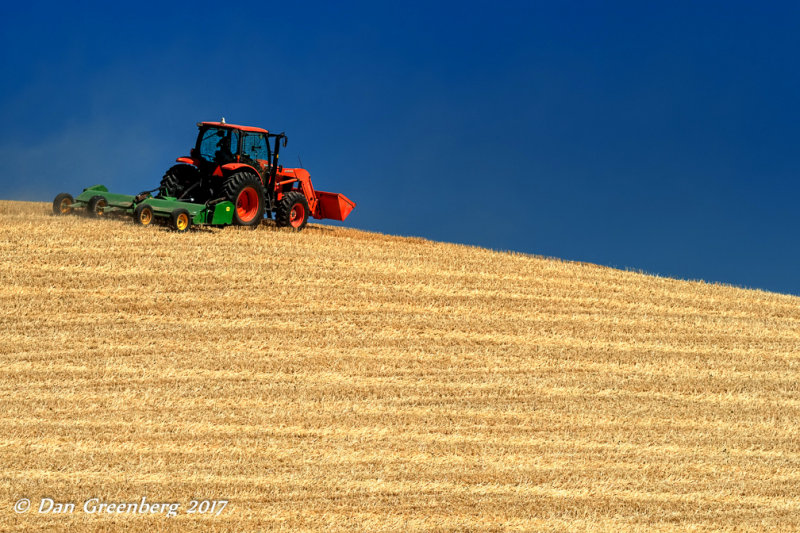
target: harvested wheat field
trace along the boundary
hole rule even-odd
[[[265,225],[254,232],[232,228],[177,234],[158,227],[140,228],[128,221],[50,216],[50,204],[0,202],[0,466],[0,524],[4,530],[56,529],[253,530],[471,531],[800,529],[800,299],[786,295],[668,279],[590,265],[315,225],[298,234]],[[180,502],[176,515],[84,512],[85,502],[141,502]],[[230,500],[220,515],[185,512],[192,500]],[[38,513],[42,498],[77,504],[71,514]],[[33,502],[29,512],[15,513],[14,504],[23,497]]]

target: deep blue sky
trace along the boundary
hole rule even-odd
[[[299,154],[318,189],[343,192],[359,203],[347,225],[386,233],[412,235],[636,269],[681,278],[701,279],[800,294],[797,199],[800,164],[800,3],[636,2],[381,2],[132,4],[128,5],[52,3],[6,3],[0,13],[0,114],[5,125],[0,134],[2,198],[48,201],[59,191],[79,192],[83,186],[102,182],[123,193],[155,187],[166,168],[193,145],[197,121],[220,118],[289,133],[283,164],[295,166]]]

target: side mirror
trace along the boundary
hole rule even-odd
[[[283,147],[286,147],[288,142],[288,137],[284,136],[283,139]]]

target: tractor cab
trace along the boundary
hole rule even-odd
[[[199,131],[195,148],[192,151],[192,157],[211,167],[233,163],[244,163],[254,168],[262,177],[269,172],[272,163],[273,155],[277,155],[277,145],[281,138],[286,139],[282,134],[274,135],[261,128],[234,125],[223,123],[202,122],[198,123]],[[270,136],[276,139],[274,150],[270,145]]]

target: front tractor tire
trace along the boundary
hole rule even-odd
[[[264,216],[265,208],[265,195],[263,186],[260,179],[255,175],[249,172],[238,172],[231,175],[223,184],[223,190],[227,198],[234,204],[233,223],[240,226],[255,228],[259,226]]]
[[[88,203],[87,208],[87,212],[91,217],[98,218],[104,217],[105,213],[105,209],[108,207],[108,203],[105,197],[98,195],[91,198]]]
[[[71,213],[73,209],[74,199],[71,194],[65,193],[59,193],[55,198],[52,206],[54,214],[60,216],[65,215]]]
[[[307,224],[310,211],[306,197],[300,192],[296,191],[290,191],[285,194],[278,204],[275,221],[278,227],[289,227],[296,231],[301,231]]]
[[[197,168],[186,164],[179,164],[172,167],[168,170],[162,178],[159,189],[160,195],[169,197],[180,198],[186,190],[200,180],[200,174]]]

